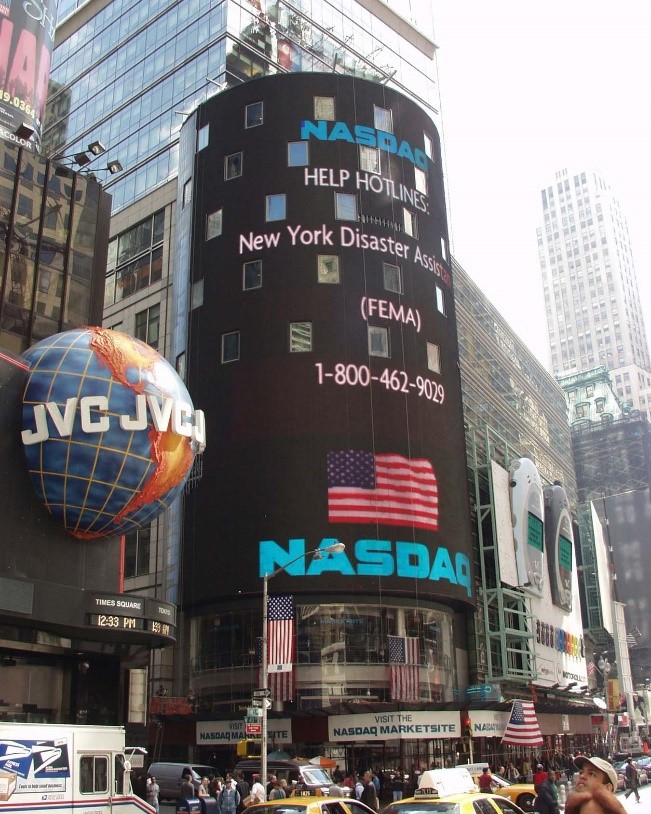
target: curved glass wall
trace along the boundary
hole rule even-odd
[[[404,636],[416,638],[421,701],[441,702],[452,700],[456,682],[453,636],[453,616],[451,612],[433,608],[405,608],[336,603],[328,604],[296,605],[296,618],[295,709],[319,708],[353,700],[391,701],[389,673],[389,636]],[[195,692],[201,709],[216,711],[239,707],[244,699],[251,698],[251,690],[259,685],[260,639],[262,626],[261,607],[235,611],[193,619],[192,668]]]

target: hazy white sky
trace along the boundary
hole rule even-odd
[[[433,10],[438,59],[450,224],[454,255],[535,354],[546,364],[547,346],[536,238],[541,188],[553,182],[557,169],[599,170],[619,198],[628,221],[647,330],[651,332],[651,105],[651,2],[639,0],[424,0]]]

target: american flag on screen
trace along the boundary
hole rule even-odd
[[[500,744],[530,747],[542,745],[544,741],[538,723],[533,702],[514,700],[512,706],[511,715]]]
[[[390,680],[391,698],[397,701],[418,701],[420,696],[419,685],[419,642],[417,637],[388,636],[388,641]]]
[[[327,452],[328,500],[328,518],[330,523],[374,523],[437,530],[439,517],[437,480],[430,462],[424,459],[409,459],[396,454],[377,454],[355,450],[344,450]]]

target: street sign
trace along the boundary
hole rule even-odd
[[[262,717],[262,710],[255,705],[247,708],[246,715],[250,717]]]
[[[245,724],[256,724],[260,725],[260,723],[261,719],[259,717],[255,716],[245,716],[244,719]]]
[[[246,723],[245,728],[245,735],[261,735],[262,726],[258,723]]]
[[[271,691],[268,687],[263,689],[262,688],[258,689],[253,689],[253,698],[271,698]]]
[[[271,707],[271,700],[268,698],[253,698],[251,703],[253,708],[270,709]]]

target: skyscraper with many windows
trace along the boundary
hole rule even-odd
[[[541,218],[537,233],[548,330],[551,369],[554,374],[571,375],[605,364],[611,375],[616,393],[633,408],[650,413],[651,366],[627,223],[617,199],[604,179],[594,172],[573,173],[563,170],[556,173],[556,181],[541,191]],[[571,414],[570,421],[583,416]]]

